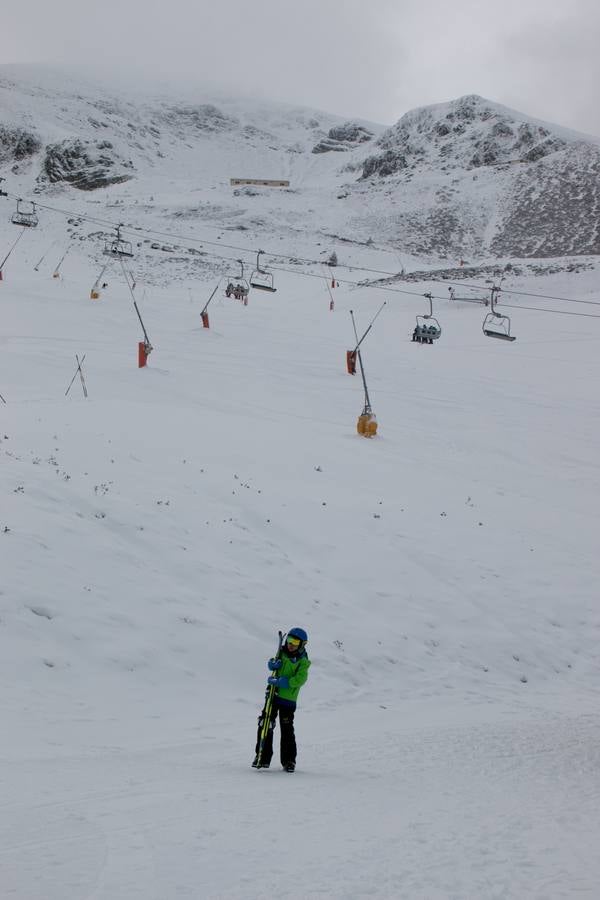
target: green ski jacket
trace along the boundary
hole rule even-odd
[[[284,650],[281,655],[282,665],[274,674],[280,677],[288,678],[289,684],[287,688],[277,688],[277,695],[282,703],[295,706],[300,689],[305,683],[308,677],[308,671],[311,664],[305,650],[298,658],[290,658]]]

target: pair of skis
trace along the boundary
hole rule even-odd
[[[262,768],[262,758],[265,742],[270,726],[273,703],[277,688],[274,684],[269,684],[267,691],[262,726],[259,737],[259,742],[255,768]],[[279,660],[281,657],[284,635],[280,630],[278,633],[278,647],[275,659]]]

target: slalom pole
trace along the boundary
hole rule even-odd
[[[85,359],[86,353],[82,357],[80,361],[77,354],[76,355],[77,367],[75,373],[72,378],[66,391],[65,392],[65,396],[67,396],[78,374],[79,374],[82,381],[82,385],[84,392],[84,396],[87,397],[87,389],[86,389],[81,367]]]
[[[88,396],[87,385],[86,387],[85,379],[83,374],[82,365],[85,358],[85,353],[80,362],[78,355],[76,353],[77,368],[79,373],[84,397],[87,398]]]
[[[270,725],[270,718],[272,710],[274,697],[276,693],[276,687],[272,683],[267,690],[263,721],[259,739],[259,743],[256,761],[256,769],[261,767],[263,749]],[[275,658],[280,660],[283,644],[283,640],[284,636],[282,631],[278,631],[278,648]]]

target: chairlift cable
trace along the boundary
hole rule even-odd
[[[139,226],[131,226],[143,234],[161,236],[177,241],[222,248],[250,254],[256,252],[250,248],[213,241],[203,238],[180,235]],[[57,213],[66,217],[76,216],[79,220],[115,229],[115,224],[109,220],[65,210],[45,204],[41,204],[36,201],[34,207]],[[527,296],[556,301],[600,306],[600,300],[596,301],[512,290],[505,292],[518,296]],[[360,287],[422,297],[422,293],[414,292],[379,284],[342,279],[336,277],[336,281]],[[347,270],[382,275],[388,278],[398,278],[398,273],[361,266],[353,266],[341,263],[339,267]],[[489,286],[476,285],[465,281],[458,282],[432,278],[423,280],[446,285],[453,284],[480,290],[489,290]],[[271,265],[271,269],[309,277],[323,277],[312,273],[299,272],[287,268]],[[259,251],[275,259],[289,259],[291,255],[268,251]],[[295,257],[302,264],[317,265],[317,260]],[[7,192],[5,196],[15,199],[23,199]],[[433,299],[443,300],[448,298],[434,295]],[[553,311],[541,308],[536,311],[549,312]]]
[[[600,300],[585,300],[574,298],[568,298],[560,296],[521,291],[510,288],[506,288],[501,292],[518,296],[532,297],[535,298],[590,305],[600,306]],[[453,281],[447,281],[439,279],[429,279],[434,283],[465,287],[477,290],[489,292],[491,285],[485,285],[475,284],[463,281],[459,282]],[[464,298],[460,298],[461,301],[472,302]]]

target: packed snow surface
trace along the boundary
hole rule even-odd
[[[141,330],[118,266],[98,301],[88,299],[94,272],[74,251],[53,279],[54,262],[32,271],[49,235],[26,233],[2,280],[1,433],[1,685],[3,714],[0,878],[3,898],[62,900],[133,898],[430,898],[595,897],[599,880],[598,555],[598,322],[511,308],[515,343],[494,342],[481,334],[484,306],[438,302],[442,337],[431,347],[410,342],[415,314],[427,311],[423,298],[341,285],[332,312],[326,281],[278,272],[277,294],[251,291],[248,307],[217,292],[205,330],[199,315],[213,284],[165,289],[137,284],[136,295],[154,349],[144,370],[136,367]],[[298,772],[251,771],[256,720],[278,628],[306,627],[313,666],[297,712]],[[363,345],[365,370],[380,433],[367,441],[354,430],[363,402],[361,379],[345,372],[345,351],[354,344],[350,308],[362,333],[386,296],[387,304]],[[512,288],[591,298],[596,275],[513,280]],[[88,398],[76,377],[76,353],[82,359]]]
[[[403,255],[407,279],[367,285],[368,268],[398,272],[401,261],[383,245],[334,241],[291,227],[303,199],[292,194],[260,196],[261,221],[234,237],[221,229],[221,214],[175,219],[189,172],[182,168],[175,186],[148,173],[110,193],[41,195],[38,228],[28,228],[4,266],[0,290],[0,395],[0,764],[0,900],[364,900],[536,900],[597,899],[600,880],[599,556],[600,328],[597,258],[559,259],[535,271],[516,259],[504,278],[500,309],[510,320],[514,343],[484,337],[481,324],[489,309],[472,301],[490,292],[483,270],[473,270],[449,301],[448,282],[408,280],[412,268],[434,277],[432,262]],[[298,769],[251,770],[257,721],[278,629],[306,628],[312,665],[297,714]],[[274,274],[277,293],[250,290],[248,306],[225,296],[226,274],[242,255],[249,273],[260,245]],[[380,430],[371,441],[357,435],[356,420],[364,405],[362,379],[346,373],[346,351],[355,345],[350,309],[362,334],[386,300],[362,347],[368,390]],[[103,229],[75,216],[94,213],[107,222],[126,221],[136,256],[123,267],[102,255]],[[417,315],[428,313],[427,290],[443,334],[430,346],[410,341]],[[1,200],[0,253],[3,258],[20,232],[7,221],[15,203]],[[138,342],[144,339],[133,296],[154,349],[145,368],[137,368]],[[206,240],[202,264],[171,249],[191,245]],[[341,264],[333,270],[292,257],[319,260],[335,248]],[[290,229],[274,227],[269,211],[278,206]],[[226,182],[214,191],[216,209],[231,192]],[[29,197],[26,175],[8,186]],[[199,315],[215,286],[206,329]],[[312,181],[310,202],[319,214],[319,192]],[[98,295],[89,292],[107,260]]]

